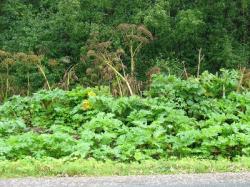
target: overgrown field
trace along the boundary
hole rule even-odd
[[[224,70],[218,75],[213,75],[205,72],[198,78],[191,77],[186,80],[182,80],[173,76],[155,75],[150,88],[142,97],[136,96],[115,98],[110,95],[108,89],[104,87],[94,88],[83,88],[79,87],[70,91],[65,91],[57,89],[50,91],[40,91],[29,97],[14,96],[0,106],[0,159],[5,160],[15,160],[30,156],[38,159],[46,157],[59,158],[92,158],[96,160],[112,160],[125,162],[140,161],[151,159],[166,159],[172,157],[182,158],[187,157],[216,158],[220,157],[233,158],[240,156],[250,156],[250,92],[243,88],[243,83],[248,85],[248,81],[244,83],[238,72]]]

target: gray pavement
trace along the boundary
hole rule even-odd
[[[104,187],[108,186],[115,187],[140,187],[144,186],[153,187],[163,187],[167,186],[172,187],[250,187],[250,173],[225,173],[221,174],[215,173],[213,174],[190,174],[170,175],[148,176],[140,176],[118,177],[73,177],[51,178],[28,178],[16,179],[0,180],[0,187]]]

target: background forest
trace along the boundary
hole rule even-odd
[[[42,88],[50,89],[58,87],[68,90],[78,84],[86,86],[109,85],[114,95],[120,95],[134,92],[138,93],[145,88],[150,80],[151,74],[161,71],[163,73],[186,77],[192,75],[197,75],[205,70],[215,73],[222,68],[231,69],[249,68],[250,50],[250,0],[244,0],[155,0],[124,0],[120,1],[114,0],[0,0],[0,76],[0,101],[14,94],[28,95]],[[124,85],[130,85],[130,89],[123,91]]]

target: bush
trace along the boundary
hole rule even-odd
[[[98,160],[139,161],[147,159],[160,159],[174,156],[181,157],[197,156],[207,158],[246,156],[250,156],[250,93],[246,90],[236,93],[239,78],[236,71],[223,71],[221,75],[213,75],[206,72],[202,74],[200,78],[191,78],[184,80],[171,76],[158,75],[154,77],[150,90],[142,97],[137,96],[116,98],[112,97],[105,88],[83,88],[79,87],[71,91],[63,91],[58,89],[51,91],[41,91],[30,97],[23,97],[15,96],[0,106],[0,155],[2,159],[17,159],[29,156],[37,158],[46,157],[62,158],[67,157],[94,158]]]

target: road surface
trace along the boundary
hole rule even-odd
[[[225,173],[221,174],[216,173],[212,174],[192,174],[170,175],[148,176],[140,176],[118,177],[73,177],[51,178],[30,178],[16,179],[0,180],[0,187],[140,187],[144,186],[153,187],[208,187],[250,187],[250,173]]]

